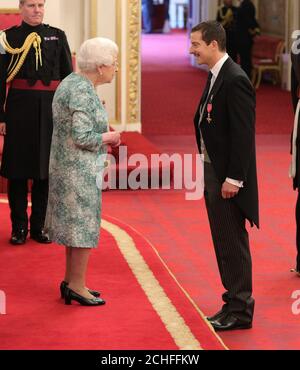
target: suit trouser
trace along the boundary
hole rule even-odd
[[[12,228],[15,232],[23,228],[27,233],[28,227],[28,217],[27,213],[28,199],[28,179],[21,179],[19,180],[8,180],[8,196],[11,213]],[[30,219],[30,228],[31,232],[35,232],[43,230],[48,200],[48,180],[33,180],[31,193],[32,207]]]
[[[222,185],[217,178],[212,165],[205,162],[204,167],[205,189],[205,200],[211,231],[213,242],[220,274],[223,285],[226,290],[222,298],[225,303],[223,309],[235,314],[234,315],[242,320],[252,322],[254,307],[254,300],[252,297],[252,263],[249,245],[248,233],[245,226],[246,221],[240,210],[232,200],[226,200],[221,197],[221,189]]]
[[[300,192],[298,189],[298,197],[296,207],[296,217],[297,229],[296,238],[297,252],[296,263],[296,267],[297,271],[300,271]]]

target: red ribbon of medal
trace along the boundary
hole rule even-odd
[[[208,104],[207,105],[207,111],[208,115],[207,120],[209,124],[212,122],[211,114],[213,107],[212,103],[213,95],[212,95]]]

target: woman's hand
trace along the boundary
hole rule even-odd
[[[120,141],[116,144],[111,144],[111,148],[112,146],[113,148],[117,147],[121,145],[121,139],[118,140]]]
[[[103,140],[103,144],[108,144],[112,146],[113,147],[119,146],[121,142],[120,135],[118,132],[107,132],[102,135]]]

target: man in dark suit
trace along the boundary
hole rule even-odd
[[[297,247],[296,268],[290,271],[297,273],[300,277],[300,195],[299,191],[300,187],[300,147],[299,149],[300,141],[299,142],[300,134],[300,68],[300,54],[299,39],[294,43],[291,56],[292,60],[292,67],[291,80],[292,86],[291,90],[292,94],[292,100],[295,113],[295,117],[293,134],[292,139],[292,163],[290,173],[290,177],[293,178],[293,183],[294,189],[298,189],[298,198],[296,206],[296,221],[297,225],[296,242]]]
[[[192,29],[190,53],[196,57],[198,64],[207,64],[210,70],[208,81],[195,115],[194,122],[198,147],[204,161],[205,201],[218,265],[223,285],[226,291],[223,295],[224,305],[220,312],[208,319],[216,331],[252,328],[252,323],[254,308],[254,300],[252,296],[252,266],[248,235],[245,225],[247,219],[259,228],[257,176],[256,171],[255,126],[255,93],[251,83],[244,71],[226,54],[226,32],[220,23],[213,21],[202,23]]]

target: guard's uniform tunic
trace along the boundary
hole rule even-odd
[[[42,52],[42,65],[36,69],[36,57],[34,48],[32,47],[21,69],[14,79],[28,80],[28,89],[14,88],[14,80],[8,93],[5,112],[4,111],[7,71],[11,56],[10,54],[1,55],[0,64],[0,81],[1,85],[0,108],[0,122],[5,122],[7,127],[1,170],[1,175],[9,179],[47,179],[50,148],[52,132],[52,102],[55,91],[49,86],[52,81],[60,81],[72,72],[72,63],[70,50],[64,32],[56,28],[43,24],[33,27],[23,22],[21,26],[12,28],[6,31],[7,40],[13,48],[20,48],[29,34],[35,32],[39,34],[42,40],[41,46]],[[44,90],[35,90],[37,81],[41,81],[42,89],[48,87],[50,91]]]
[[[24,22],[19,26],[13,27],[5,31],[7,42],[13,49],[22,47],[28,35],[34,32],[41,37],[41,58],[38,58],[35,48],[31,47],[23,65],[10,84],[9,90],[6,95],[6,83],[11,56],[8,52],[0,55],[0,122],[6,122],[6,133],[0,174],[9,179],[9,198],[12,214],[13,229],[17,230],[21,228],[27,230],[27,220],[25,194],[27,200],[27,179],[33,179],[36,184],[33,188],[33,204],[31,224],[31,229],[39,229],[43,226],[47,202],[48,176],[49,158],[53,124],[52,119],[52,102],[55,90],[61,80],[72,72],[72,60],[69,46],[65,34],[62,30],[43,24],[36,26],[31,26]]]

